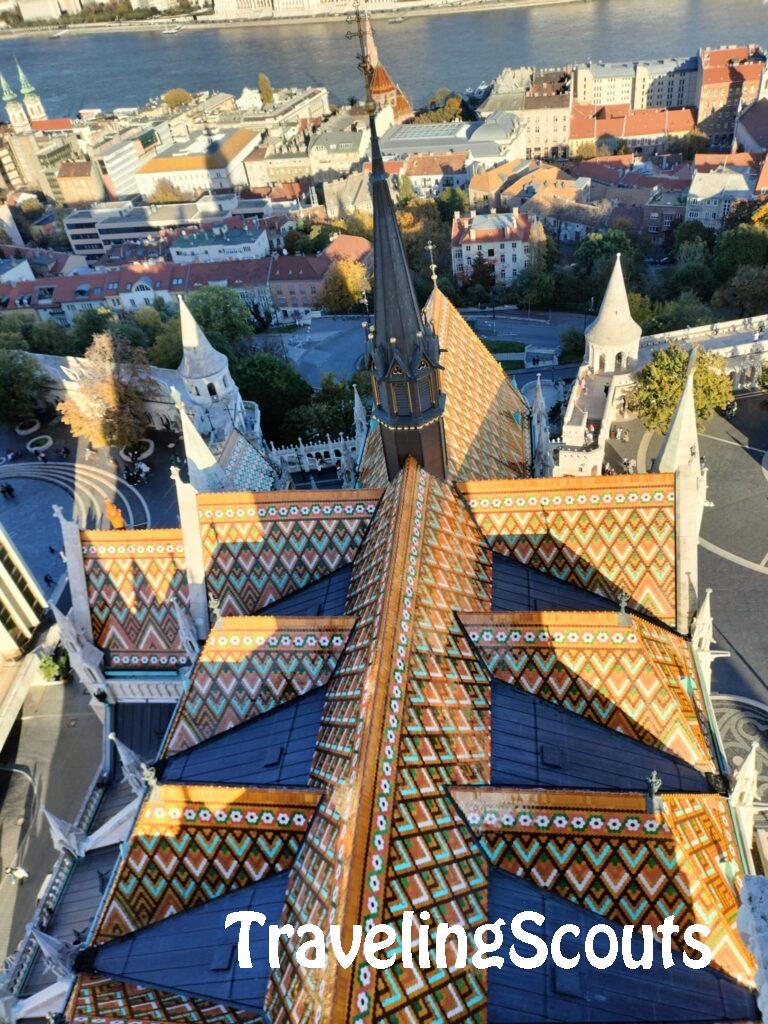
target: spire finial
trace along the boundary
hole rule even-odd
[[[6,104],[16,99],[16,95],[13,91],[4,75],[0,74],[0,87],[2,90],[2,100]]]
[[[22,95],[27,95],[35,92],[35,90],[31,83],[23,71],[19,63],[18,58],[15,58],[16,67]]]
[[[429,254],[430,260],[429,267],[430,265],[431,278],[434,286],[436,287],[438,278],[437,271],[437,265],[434,258],[435,245],[430,238],[425,247]]]
[[[360,48],[358,55],[358,66],[363,76],[366,96],[365,107],[366,112],[371,116],[376,113],[376,106],[372,93],[372,83],[375,64],[378,58],[375,52],[372,29],[366,15],[362,11],[360,6],[356,2],[353,13],[347,21],[355,21],[356,27],[354,31],[348,31],[345,36],[349,39],[357,37]]]

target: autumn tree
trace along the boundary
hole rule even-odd
[[[682,393],[690,356],[687,350],[677,344],[655,351],[651,360],[640,370],[630,398],[631,407],[646,427],[663,433],[667,430]],[[694,371],[694,399],[697,418],[700,424],[706,423],[717,408],[724,408],[733,398],[731,383],[723,356],[700,348]]]
[[[192,95],[186,89],[180,88],[172,88],[165,93],[162,98],[164,103],[170,110],[174,110],[189,103],[192,99]]]
[[[145,399],[150,399],[156,394],[156,386],[152,380],[144,351],[132,347],[124,341],[104,332],[96,336],[86,352],[77,394],[66,398],[58,407],[63,421],[76,437],[86,438],[93,447],[115,446],[120,448],[138,443],[148,426],[144,405]]]
[[[30,418],[41,403],[42,394],[48,382],[48,378],[34,358],[23,352],[6,349],[0,349],[0,417],[1,421],[8,424],[14,424],[22,420]]]
[[[154,191],[149,198],[150,203],[161,204],[178,203],[188,201],[193,198],[192,194],[176,187],[168,178],[162,178],[157,181]]]
[[[359,306],[362,298],[371,290],[365,267],[359,261],[348,259],[341,259],[334,262],[327,273],[319,298],[320,304],[325,312],[332,314],[343,314],[351,312]]]
[[[274,101],[274,91],[269,77],[264,73],[260,73],[258,77],[258,87],[261,98],[264,105],[271,105]]]

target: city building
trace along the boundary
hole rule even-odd
[[[270,258],[255,260],[229,261],[180,265],[166,262],[140,263],[116,267],[108,270],[45,278],[0,285],[0,315],[10,312],[23,312],[70,327],[77,313],[83,310],[103,309],[132,312],[161,300],[172,308],[178,298],[203,285],[216,284],[233,288],[249,303],[271,308],[272,300],[269,288]]]
[[[694,57],[626,62],[615,62],[589,61],[575,66],[573,77],[573,99],[579,103],[596,106],[625,104],[633,108],[657,107],[663,108],[696,106],[698,97],[698,60]]]
[[[91,161],[75,161],[62,163],[59,167],[57,173],[58,187],[62,202],[67,205],[78,205],[103,201],[106,195],[103,182],[99,173],[97,165]]]
[[[192,136],[186,141],[177,143],[142,163],[135,173],[137,189],[144,198],[151,198],[163,184],[193,198],[204,192],[230,192],[247,184],[244,161],[259,143],[260,136],[252,131],[242,128],[214,134],[206,130]]]
[[[328,245],[323,251],[323,255],[332,261],[337,260],[352,260],[362,263],[369,272],[373,270],[373,251],[371,243],[365,237],[343,234],[336,234]]]
[[[562,196],[574,201],[589,197],[589,182],[585,179],[575,179],[566,171],[559,167],[536,160],[525,159],[501,164],[494,168],[475,174],[470,180],[468,189],[470,205],[474,208],[507,210],[515,208],[542,190],[555,189]]]
[[[18,658],[28,647],[45,615],[48,603],[30,570],[3,527],[0,524],[0,659],[9,660]],[[4,706],[4,719],[9,712]],[[21,710],[20,706],[15,709],[17,714]],[[10,720],[15,719],[15,713]]]
[[[225,197],[207,196],[195,202],[135,206],[128,201],[93,204],[87,209],[75,211],[64,219],[64,229],[73,251],[88,258],[92,262],[98,261],[114,246],[130,244],[156,243],[166,237],[175,237],[183,230],[219,227],[232,217],[243,218],[246,224],[269,216],[273,211],[271,202],[266,199],[239,199],[235,196]]]
[[[705,226],[720,231],[724,219],[734,202],[752,199],[757,178],[747,171],[737,170],[722,166],[707,172],[695,171],[686,200],[685,220],[696,220]]]
[[[496,283],[502,285],[511,283],[518,274],[529,265],[535,236],[532,237],[532,222],[525,216],[516,212],[480,214],[473,211],[464,216],[457,212],[454,217],[451,234],[451,251],[453,275],[462,283],[471,277],[474,263],[480,256],[491,265]]]
[[[372,73],[370,84],[370,95],[377,109],[391,109],[394,124],[401,124],[411,118],[414,112],[408,98],[399,86],[394,83],[386,69],[379,59],[372,26],[367,11],[363,17],[363,52]]]
[[[573,95],[569,92],[558,94],[525,95],[522,106],[516,113],[526,127],[527,142],[526,157],[563,158],[569,156],[570,138],[570,114]]]
[[[315,256],[297,255],[276,255],[271,258],[268,281],[273,306],[281,322],[302,321],[318,308],[323,285],[331,263],[330,259],[324,255]]]
[[[382,154],[386,160],[406,159],[411,155],[426,154],[442,155],[446,153],[467,152],[471,161],[487,168],[506,160],[523,159],[528,148],[525,127],[519,118],[513,113],[490,114],[485,120],[442,123],[419,123],[396,125],[385,132],[381,139]]]
[[[290,143],[283,143],[274,148],[269,145],[260,145],[245,158],[245,168],[248,185],[251,189],[258,189],[292,181],[310,179],[313,174],[313,163],[306,140],[296,138]]]
[[[466,188],[471,177],[471,165],[468,161],[469,154],[465,152],[439,154],[421,154],[410,156],[405,162],[401,172],[410,182],[415,194],[420,197],[435,197],[449,187]]]
[[[138,195],[139,189],[136,174],[139,167],[158,146],[171,144],[170,128],[153,126],[149,127],[130,128],[92,148],[91,156],[98,167],[108,197],[113,200],[124,199]]]
[[[749,153],[768,153],[768,98],[761,98],[751,104],[740,112],[736,123],[735,134],[735,141],[739,148]]]
[[[221,262],[231,260],[249,260],[262,258],[269,255],[270,245],[266,230],[258,224],[245,228],[221,226],[205,231],[185,231],[169,245],[168,251],[172,261],[177,264]]]
[[[562,1018],[651,1021],[668,1020],[671,1006],[709,1021],[757,1020],[756,961],[737,925],[742,893],[754,872],[755,756],[731,778],[710,700],[713,624],[709,597],[699,598],[697,545],[707,488],[696,439],[692,368],[654,473],[624,477],[553,478],[546,413],[538,396],[531,407],[436,285],[424,309],[416,301],[375,132],[372,171],[376,264],[375,322],[365,342],[375,416],[356,402],[360,462],[346,470],[349,487],[288,492],[237,486],[182,420],[190,480],[173,473],[181,525],[171,530],[82,531],[59,512],[70,581],[71,609],[58,619],[71,660],[91,692],[101,692],[105,739],[121,715],[121,692],[173,694],[174,709],[158,750],[141,756],[111,733],[129,793],[77,831],[59,823],[66,866],[43,905],[7,975],[14,1017],[39,1006],[82,1024],[116,1017],[133,1021],[175,1019],[176,1024],[314,1020],[343,1024],[434,1019],[507,1024],[518,1006],[534,1022]],[[333,925],[343,937],[387,922],[395,927],[379,969],[343,969],[331,952],[322,971],[295,933],[322,946]],[[588,338],[592,349],[629,355],[640,339],[615,275]],[[568,969],[498,934],[521,911],[530,934],[567,936]],[[680,926],[707,919],[709,965],[687,968]],[[423,915],[427,966],[400,935],[405,911]],[[75,955],[64,920],[77,897],[87,906],[87,935]],[[464,927],[500,957],[491,971],[461,953]],[[35,989],[28,983],[40,962],[59,971]],[[447,968],[431,964],[447,923]],[[600,972],[581,954],[601,937]],[[282,925],[269,965],[270,925]],[[644,941],[665,926],[664,943]]]
[[[732,145],[737,117],[740,111],[762,97],[766,84],[766,55],[757,46],[730,47],[716,49],[703,49],[699,51],[699,63],[698,126],[709,138],[710,148],[728,150]]]
[[[361,168],[369,149],[370,141],[370,134],[366,124],[361,124],[349,114],[339,112],[321,127],[311,138],[308,145],[311,177],[318,182],[333,180],[347,175]]]
[[[643,232],[651,241],[654,246],[671,247],[675,227],[686,218],[686,195],[678,190],[666,190],[662,188],[655,188],[643,208]]]
[[[641,154],[650,155],[670,148],[669,140],[680,139],[692,132],[696,126],[696,114],[692,108],[672,109],[658,109],[654,108],[632,109],[622,105],[593,107],[575,103],[571,112],[570,131],[570,147],[572,152],[578,153],[581,146],[587,143],[613,152],[622,144]]]

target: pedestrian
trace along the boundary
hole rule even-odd
[[[50,545],[49,544],[48,549],[50,554],[56,556],[58,553],[57,549]]]
[[[44,575],[44,580],[45,584],[49,587],[53,587],[55,582],[55,581],[51,574],[48,573]]]
[[[5,485],[5,489],[7,494],[10,498],[15,498],[15,488],[10,483]]]
[[[0,493],[7,501],[11,495],[8,494],[7,485],[3,484],[4,485],[0,485]]]

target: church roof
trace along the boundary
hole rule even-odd
[[[509,515],[519,515],[518,496],[539,516],[546,510],[578,509],[562,547],[579,544],[582,567],[630,547],[640,594],[646,594],[641,535],[656,535],[643,557],[658,565],[666,539],[654,515],[675,516],[671,478],[479,481],[456,485],[440,481],[409,460],[383,492],[236,494],[200,495],[201,528],[226,531],[206,540],[208,584],[215,576],[234,612],[213,625],[170,727],[156,786],[149,791],[112,883],[70,1001],[67,1019],[87,1024],[106,1019],[154,1020],[250,1022],[291,1012],[301,1016],[331,1005],[339,1021],[358,1020],[347,1007],[365,1007],[363,1021],[425,1016],[429,1007],[452,1006],[456,1020],[504,1021],[499,994],[515,984],[506,974],[493,981],[470,965],[447,972],[393,968],[376,972],[306,971],[282,944],[279,968],[267,971],[261,937],[253,943],[255,972],[240,971],[220,929],[223,912],[251,907],[284,924],[396,923],[403,908],[428,909],[433,920],[473,926],[493,919],[516,901],[545,906],[548,918],[640,926],[673,914],[683,923],[710,922],[715,963],[698,974],[701,1000],[684,1020],[745,1020],[754,1015],[753,962],[735,930],[741,857],[727,803],[711,789],[719,769],[700,685],[687,640],[646,617],[620,610],[493,613],[494,579],[504,559],[491,551],[495,539],[529,573]],[[330,552],[349,581],[342,618],[244,615],[246,605],[264,600],[281,610],[331,579],[328,562],[313,581],[313,570]],[[558,981],[546,975],[530,984],[525,1011],[533,1021],[590,1020],[595,980],[583,964],[573,978],[569,1015],[556,1012]],[[661,988],[629,982],[633,1020],[658,1020],[663,1006],[691,1001],[690,971],[664,973]],[[539,572],[550,572],[559,593],[596,601],[587,573],[562,576],[558,560],[543,552]],[[661,774],[663,807],[649,803],[645,781],[654,770]],[[343,555],[336,546],[341,523],[349,542]],[[218,550],[229,545],[230,562],[215,562]],[[165,971],[157,966],[163,950],[170,951]],[[634,519],[648,505],[651,522]]]
[[[275,473],[263,452],[239,431],[233,428],[220,450],[216,451],[217,462],[223,473],[226,486],[222,489],[234,491],[269,491],[275,478]]]
[[[508,478],[524,476],[530,463],[530,434],[527,424],[527,406],[519,392],[512,387],[501,366],[479,339],[460,313],[439,289],[435,288],[424,310],[427,321],[432,324],[440,346],[441,388],[445,395],[444,429],[450,477],[456,480]],[[361,482],[371,486],[386,483],[386,472],[379,428],[375,426],[369,434],[361,466]]]

